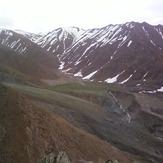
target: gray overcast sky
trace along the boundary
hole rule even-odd
[[[141,22],[145,21],[153,25],[163,24],[163,0],[0,0],[0,27],[6,28],[19,29],[31,32],[42,32],[52,30],[61,27],[77,26],[85,29],[97,27],[103,27],[110,24],[118,24],[133,21]]]

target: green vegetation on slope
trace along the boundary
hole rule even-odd
[[[119,90],[120,88],[121,87],[117,84],[110,84],[102,83],[90,82],[92,83],[88,82],[84,82],[86,83],[71,83],[58,85],[52,86],[51,85],[50,89],[58,92],[66,93],[70,93],[72,92],[77,93],[77,92],[81,93],[83,92],[93,94],[100,94],[98,95],[106,94],[106,93],[108,90],[113,91]]]

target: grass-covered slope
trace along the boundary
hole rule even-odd
[[[101,140],[96,136],[94,136],[86,132],[81,129],[76,127],[71,123],[62,118],[58,115],[46,107],[37,103],[32,102],[29,97],[21,94],[29,89],[31,95],[38,96],[44,99],[52,95],[50,91],[45,91],[41,89],[38,89],[37,92],[31,88],[26,90],[25,87],[19,86],[23,91],[20,95],[20,89],[17,88],[18,92],[10,88],[0,84],[0,162],[5,163],[35,163],[46,155],[52,152],[57,153],[60,151],[66,151],[70,158],[74,160],[84,159],[87,160],[91,160],[97,162],[101,159],[103,160],[110,159],[116,159],[120,160],[125,163],[130,162],[134,159],[134,157],[120,151],[109,144]]]
[[[142,105],[139,101],[135,99],[136,97],[134,93],[127,93],[117,85],[111,85],[99,83],[72,83],[60,85],[53,86],[48,89],[17,84],[9,83],[5,83],[9,86],[19,91],[34,104],[50,110],[68,121],[77,127],[84,130],[89,133],[93,134],[117,147],[122,150],[139,156],[143,159],[143,162],[160,162],[162,159],[162,149],[163,145],[161,140],[156,137],[155,133],[151,133],[148,129],[157,123],[160,125],[163,122],[156,117],[154,121],[150,124],[150,117],[152,120],[153,116],[142,109]],[[131,115],[131,120],[129,124],[129,122],[127,112]],[[121,109],[121,105],[126,108],[127,113]],[[161,134],[161,128],[156,129],[159,130]],[[125,100],[125,96],[128,100]],[[119,93],[122,95],[120,97]],[[132,99],[132,95],[134,98]]]

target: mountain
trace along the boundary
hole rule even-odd
[[[58,67],[59,63],[57,57],[48,53],[47,51],[41,48],[41,47],[34,43],[25,36],[21,34],[15,32],[11,30],[2,29],[0,32],[0,66],[6,67],[21,73],[28,76],[42,78],[54,79],[58,77],[54,70]]]
[[[117,82],[123,84],[128,84],[136,86],[138,84],[143,85],[147,83],[153,82],[157,82],[158,87],[162,86],[163,72],[163,68],[162,64],[163,60],[163,25],[153,26],[146,23],[142,23],[130,22],[130,23],[114,25],[109,25],[103,28],[85,30],[74,27],[65,29],[64,28],[60,28],[46,34],[42,35],[39,39],[34,37],[30,39],[48,51],[58,56],[61,64],[60,68],[64,73],[71,74],[82,77],[84,79],[99,81],[110,83]]]
[[[60,28],[44,34],[33,34],[21,31],[7,31],[3,30],[1,31],[0,40],[1,44],[10,48],[17,52],[22,53],[31,52],[32,46],[36,47],[45,53],[43,49],[47,50],[46,54],[53,54],[53,56],[57,57],[60,63],[60,70],[65,73],[80,77],[87,80],[111,83],[116,82],[122,84],[134,86],[155,85],[157,89],[163,86],[163,68],[162,64],[163,60],[163,25],[153,26],[144,22],[142,23],[130,22],[128,23],[115,25],[111,25],[101,28],[85,30],[76,27]],[[55,69],[57,69],[58,64],[54,63],[50,63],[50,65],[55,65]]]
[[[17,30],[0,29],[0,34],[0,162],[28,162],[32,163],[42,159],[52,153],[56,155],[61,151],[65,151],[70,159],[70,161],[85,161],[104,162],[107,160],[118,160],[125,163],[136,161],[146,163],[161,163],[163,159],[163,92],[163,25],[154,26],[144,23],[129,22],[124,24],[110,25],[102,28],[90,29],[86,30],[75,27],[63,28],[59,28],[49,32],[36,34]]]

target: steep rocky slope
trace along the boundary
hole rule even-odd
[[[29,76],[37,78],[46,78],[53,79],[57,78],[57,73],[56,75],[55,71],[58,67],[59,63],[57,57],[53,56],[36,44],[34,43],[24,36],[17,33],[13,31],[7,30],[3,29],[5,30],[1,30],[0,35],[0,65],[11,69]]]
[[[163,69],[162,65],[163,59],[163,28],[161,25],[155,26],[145,23],[140,23],[130,22],[130,23],[115,25],[109,25],[103,28],[97,29],[84,30],[73,27],[68,29],[57,29],[36,39],[33,36],[32,40],[42,47],[46,49],[55,55],[57,55],[61,63],[60,68],[64,73],[72,74],[75,76],[79,76],[85,79],[95,80],[100,81],[104,81],[109,83],[117,82],[123,84],[129,83],[128,84],[136,85],[137,83],[152,82],[157,81],[158,87],[162,85],[163,73],[162,75]]]
[[[110,83],[117,82],[121,84],[126,84],[132,86],[136,86],[137,84],[144,85],[155,85],[158,89],[162,86],[163,74],[163,68],[162,64],[163,60],[163,25],[153,26],[145,22],[143,23],[130,22],[125,24],[111,25],[102,28],[85,30],[75,27],[63,28],[59,28],[44,34],[32,34],[25,32],[19,31],[1,30],[0,39],[1,44],[13,49],[15,51],[21,53],[29,53],[33,54],[33,48],[38,49],[34,53],[40,54],[45,54],[38,57],[43,60],[47,59],[47,65],[52,65],[51,60],[47,54],[53,54],[54,57],[58,57],[60,64],[60,68],[56,61],[52,63],[64,73],[71,74],[75,76],[78,76],[86,80],[92,80]]]

